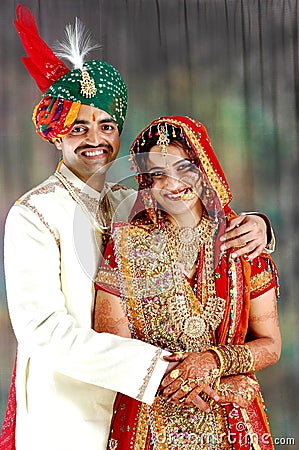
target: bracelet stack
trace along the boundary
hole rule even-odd
[[[215,352],[218,357],[219,361],[219,368],[221,376],[226,376],[252,372],[254,371],[254,361],[252,353],[248,345],[244,344],[245,345],[221,345],[208,348],[207,350]]]

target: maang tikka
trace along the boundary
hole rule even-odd
[[[166,156],[167,152],[167,148],[170,142],[170,140],[168,137],[166,129],[166,126],[162,125],[161,125],[159,126],[158,127],[158,131],[159,137],[158,139],[157,144],[161,149],[163,154]]]

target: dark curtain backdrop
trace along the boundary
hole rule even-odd
[[[140,129],[156,117],[166,114],[185,114],[200,120],[206,125],[214,147],[230,181],[236,210],[261,210],[271,218],[278,242],[275,256],[281,275],[281,298],[278,303],[283,339],[283,352],[280,362],[259,375],[269,407],[269,414],[274,437],[297,439],[295,448],[299,448],[298,417],[298,285],[296,258],[298,251],[298,197],[299,193],[298,136],[299,97],[298,80],[298,0],[52,0],[48,1],[24,0],[34,13],[42,36],[49,45],[62,38],[64,27],[78,16],[91,31],[96,41],[102,45],[101,49],[90,56],[108,61],[119,69],[128,85],[129,95],[128,115],[122,138],[121,156],[126,154],[130,143]],[[2,0],[0,4],[0,96],[0,135],[1,143],[0,162],[1,204],[0,225],[2,235],[7,210],[18,196],[45,178],[54,170],[58,157],[52,146],[40,140],[34,133],[31,117],[33,107],[39,100],[40,94],[22,64],[20,59],[24,52],[13,25],[16,1]],[[0,270],[0,416],[2,422],[6,404],[16,344],[8,317],[2,264]],[[294,448],[285,444],[283,448]]]

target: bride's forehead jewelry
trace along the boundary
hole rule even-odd
[[[170,139],[168,138],[167,125],[162,124],[158,126],[158,130],[157,130],[159,137],[157,143],[157,145],[161,148],[162,152],[166,157],[167,153],[167,148],[170,142]]]

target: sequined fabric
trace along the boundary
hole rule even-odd
[[[16,368],[17,361],[16,359],[13,372],[11,385],[7,407],[5,416],[0,437],[0,450],[16,450],[15,443],[16,418],[16,390],[15,386]]]

